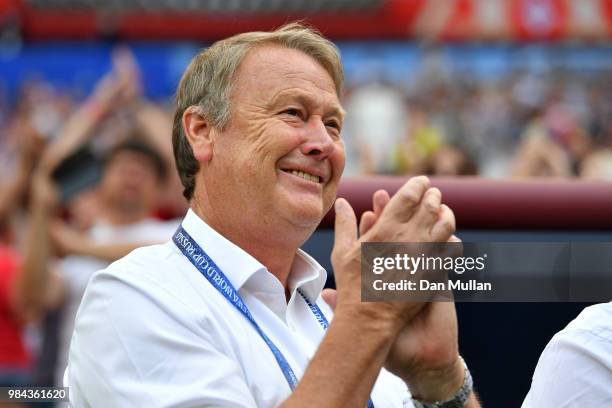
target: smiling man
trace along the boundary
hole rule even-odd
[[[291,24],[270,33],[246,33],[218,42],[195,57],[179,84],[173,135],[176,164],[191,207],[172,240],[164,245],[141,248],[97,274],[90,283],[76,321],[65,379],[73,406],[246,407],[464,407],[477,407],[468,370],[458,354],[456,313],[452,303],[360,302],[360,241],[419,242],[445,242],[453,239],[454,215],[441,201],[441,194],[423,177],[412,178],[391,198],[382,190],[373,196],[373,210],[365,213],[359,225],[349,203],[335,196],[346,158],[341,133],[344,113],[339,101],[343,77],[337,49],[319,34],[298,24]],[[339,292],[328,293],[328,301],[336,307],[334,313],[320,297],[327,274],[315,260],[299,249],[335,202],[336,217],[335,240],[332,261]]]

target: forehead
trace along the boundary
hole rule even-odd
[[[234,76],[231,97],[234,102],[244,100],[259,104],[269,104],[278,99],[294,96],[315,98],[318,103],[340,108],[340,104],[333,79],[320,63],[310,56],[300,51],[279,46],[266,45],[257,47],[249,52],[239,66]]]

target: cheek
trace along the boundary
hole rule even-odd
[[[267,126],[265,129],[257,138],[252,140],[249,159],[260,166],[269,165],[270,161],[276,162],[283,157],[298,149],[308,136],[307,132],[302,129],[296,129],[284,123],[278,123]]]
[[[329,158],[332,168],[332,179],[325,188],[324,193],[324,198],[326,202],[325,207],[326,205],[325,211],[330,209],[336,197],[339,182],[343,172],[345,164],[345,154],[343,142],[339,142],[334,151]]]
[[[335,147],[334,151],[330,156],[330,161],[332,166],[333,174],[334,179],[339,180],[343,172],[345,165],[345,160],[346,162],[344,143],[343,141],[339,141]]]
[[[106,191],[108,191],[114,189],[117,184],[118,179],[120,180],[117,176],[118,173],[113,170],[115,169],[109,169],[105,174],[101,183],[101,188]]]
[[[148,177],[144,179],[146,180],[142,183],[146,186],[146,190],[149,195],[153,195],[157,194],[158,190],[164,187],[164,182],[158,179],[156,176],[151,175]]]

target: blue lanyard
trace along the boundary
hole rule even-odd
[[[256,322],[248,308],[230,281],[216,264],[185,230],[180,224],[173,237],[173,241],[178,248],[183,254],[213,286],[217,290],[249,321],[260,336],[265,342],[273,354],[291,389],[294,390],[298,381],[296,376],[290,365],[282,353]],[[297,291],[305,301],[317,320],[324,330],[329,327],[329,322],[316,304],[309,301],[307,297],[299,290]],[[374,408],[373,402],[369,399],[367,407]]]

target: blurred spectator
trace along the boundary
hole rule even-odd
[[[12,170],[5,169],[2,174],[9,174],[14,173],[14,177],[4,177],[0,186],[0,242],[9,245],[17,245],[17,238],[15,235],[15,229],[13,224],[16,212],[18,212],[25,199],[31,173],[37,161],[44,146],[45,141],[28,120],[24,118],[15,118],[12,123],[8,132],[10,136],[17,135],[20,137],[13,137],[16,145],[12,150],[15,150],[15,162]]]
[[[445,144],[440,147],[434,154],[432,158],[430,171],[428,173],[438,176],[473,176],[477,175],[477,168],[475,162],[466,150],[457,145]]]
[[[585,158],[581,163],[580,172],[580,177],[585,179],[596,180],[612,181],[612,149],[608,148],[595,151],[587,156]]]
[[[513,166],[512,175],[519,177],[540,177],[544,176],[561,177],[566,177],[571,175],[571,159],[568,153],[556,142],[550,138],[544,117],[539,111],[536,111],[524,130],[514,159]]]
[[[406,121],[402,93],[383,81],[376,81],[362,86],[354,90],[345,104],[345,108],[348,113],[344,129],[350,149],[355,154],[347,160],[354,173],[363,174],[395,174],[394,155],[395,150],[405,132]]]
[[[13,272],[16,261],[12,261],[10,271],[0,274],[2,282],[12,279],[14,295],[10,299],[18,321],[39,321],[48,312],[61,308],[58,357],[55,369],[55,383],[60,384],[66,361],[74,317],[90,276],[138,246],[167,241],[178,223],[174,221],[161,221],[154,216],[164,193],[175,191],[177,197],[165,202],[167,215],[175,215],[187,206],[174,183],[179,184],[173,170],[173,158],[171,150],[171,119],[164,111],[140,98],[138,70],[128,50],[120,49],[115,55],[113,71],[99,82],[90,98],[73,112],[47,146],[38,160],[29,160],[28,172],[35,167],[30,183],[27,175],[16,177],[13,197],[4,207],[14,206],[21,189],[30,185],[30,199],[21,273]],[[101,179],[97,181],[93,164],[96,154],[103,154]],[[67,168],[68,179],[59,177],[61,168]],[[84,152],[92,152],[91,160],[82,160]]]
[[[55,380],[59,385],[65,365],[74,317],[90,276],[96,271],[105,267],[108,263],[125,255],[138,246],[168,240],[176,226],[176,222],[162,222],[151,218],[161,174],[160,170],[161,160],[152,150],[136,143],[124,143],[114,149],[105,163],[103,177],[99,187],[96,217],[90,228],[83,233],[55,216],[58,204],[56,188],[48,175],[41,172],[36,174],[32,187],[32,201],[30,217],[30,229],[24,259],[22,296],[24,300],[24,308],[34,317],[63,304],[61,326],[59,330],[59,352]],[[62,258],[55,260],[53,254]]]
[[[431,167],[431,162],[434,155],[445,139],[445,137],[440,128],[432,123],[430,114],[421,106],[417,104],[413,104],[409,111],[409,126],[404,139],[397,145],[395,164],[395,173],[426,174]]]
[[[18,140],[15,176],[3,178],[0,188],[0,334],[0,386],[20,385],[24,386],[30,384],[32,371],[32,356],[27,348],[23,333],[28,317],[24,312],[18,290],[21,276],[20,272],[22,261],[18,248],[18,240],[16,235],[15,216],[21,204],[25,199],[25,195],[32,170],[42,150],[43,140],[29,122],[22,120],[15,120],[12,124],[12,131],[18,132],[21,136]]]

